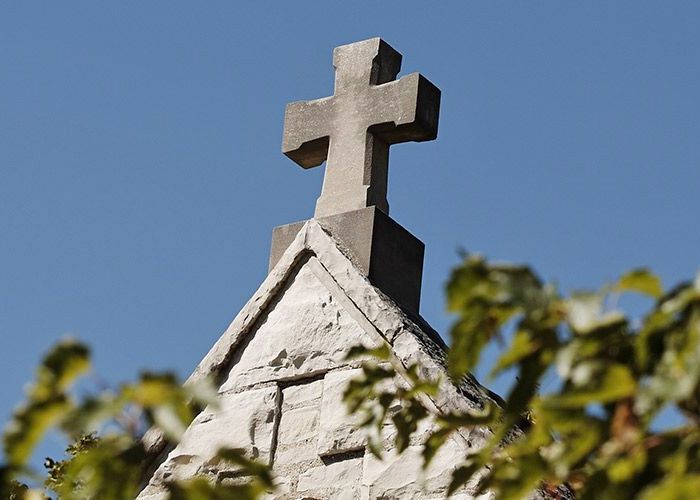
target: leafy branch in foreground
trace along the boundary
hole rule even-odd
[[[15,411],[3,435],[4,460],[0,465],[0,498],[35,500],[49,498],[52,491],[62,499],[134,499],[143,484],[147,453],[141,438],[144,431],[153,426],[159,428],[171,443],[176,443],[201,407],[208,404],[216,405],[216,392],[207,383],[183,386],[170,374],[144,373],[137,382],[122,385],[115,391],[106,390],[94,395],[78,398],[72,389],[78,380],[90,367],[89,349],[73,339],[60,342],[47,354],[38,368],[35,380],[28,390],[26,400]],[[233,485],[213,484],[201,479],[168,484],[170,497],[176,499],[228,498],[253,499],[274,488],[268,468],[245,457],[242,449],[221,449],[218,455],[219,460],[234,464],[249,477],[244,483]],[[65,460],[45,459],[46,476],[42,476],[29,465],[36,447],[49,432],[57,430],[64,434],[70,443]]]
[[[377,432],[390,419],[396,429],[396,448],[402,452],[421,419],[432,419],[432,430],[422,447],[426,466],[456,429],[486,426],[492,431],[484,446],[466,457],[454,473],[450,493],[471,481],[477,481],[476,492],[494,491],[498,499],[523,499],[537,489],[557,498],[563,485],[579,498],[629,498],[660,499],[696,498],[700,485],[700,280],[681,284],[664,293],[659,278],[643,268],[632,271],[598,292],[561,295],[552,285],[544,284],[529,267],[492,264],[479,257],[470,256],[453,272],[447,287],[448,309],[458,316],[451,330],[451,348],[448,355],[450,377],[457,381],[477,366],[487,345],[497,339],[507,345],[491,368],[492,377],[509,370],[515,380],[502,404],[487,403],[481,412],[431,416],[423,400],[435,387],[409,376],[409,388],[394,389],[383,381],[396,378],[396,370],[387,362],[365,362],[363,376],[351,384],[345,394],[350,410],[361,411],[366,417],[362,423]],[[614,307],[619,296],[628,293],[642,294],[653,301],[648,312],[641,318],[630,318]],[[657,426],[660,413],[669,410],[685,418],[678,426]],[[544,377],[556,374],[557,389],[543,394],[540,389]],[[414,366],[407,370],[413,374],[421,372]]]

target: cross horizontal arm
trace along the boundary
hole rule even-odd
[[[328,122],[330,116],[329,109],[333,106],[332,97],[307,101],[299,101],[290,103],[286,106],[284,124],[282,152],[288,157],[304,168],[311,168],[322,164],[326,159],[328,153],[330,128]]]
[[[419,142],[432,140],[437,137],[440,99],[441,93],[439,89],[419,73],[412,73],[396,81],[377,86],[371,87],[372,99],[376,103],[373,107],[376,113],[372,118],[374,124],[369,127],[369,131],[388,144],[394,144],[411,141]]]

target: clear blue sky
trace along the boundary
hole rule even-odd
[[[501,260],[532,263],[546,279],[557,281],[565,289],[596,286],[632,266],[648,265],[660,272],[666,285],[695,274],[699,263],[698,194],[700,186],[700,4],[696,2],[556,2],[454,2],[450,8],[422,2],[210,2],[4,2],[0,9],[0,417],[5,420],[43,351],[66,333],[86,340],[94,350],[96,373],[111,382],[133,378],[140,368],[171,368],[186,377],[265,277],[272,226],[311,217],[324,169],[302,170],[280,154],[283,109],[288,101],[321,97],[332,92],[332,47],[380,35],[404,55],[403,74],[419,70],[443,90],[438,141],[392,147],[389,198],[393,217],[426,243],[422,314],[443,333],[451,321],[444,311],[443,285],[461,247]]]

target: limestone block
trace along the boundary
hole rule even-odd
[[[305,406],[319,406],[323,390],[323,379],[318,379],[310,382],[287,386],[283,390],[283,410]]]
[[[365,455],[362,482],[362,499],[366,500],[383,498],[382,499],[404,498],[410,495],[417,495],[420,491],[420,487],[416,484],[421,469],[422,459],[419,450],[410,447],[403,454],[398,455],[394,452],[385,454],[382,461],[370,454]]]
[[[311,407],[289,410],[284,412],[281,419],[278,437],[279,444],[296,444],[316,438],[318,428],[319,412],[318,408]]]
[[[291,479],[289,476],[281,475],[275,475],[274,480],[275,490],[264,495],[263,494],[263,498],[278,498],[287,494],[291,491],[292,486],[291,483]]]
[[[422,420],[418,423],[416,431],[411,436],[409,444],[422,445],[429,436],[437,427],[430,417]],[[394,424],[388,418],[384,424],[382,430],[382,440],[386,449],[390,450],[394,448],[394,443],[398,432]]]
[[[321,418],[318,445],[318,455],[330,455],[359,449],[366,445],[366,436],[364,430],[358,427],[359,418],[348,414],[346,405],[343,401],[343,394],[349,381],[353,378],[358,377],[361,373],[361,369],[353,369],[327,373],[324,379],[324,387],[321,408]]]
[[[323,388],[323,380],[319,379],[309,382],[285,387],[282,391],[282,410],[278,432],[276,454],[274,461],[276,466],[285,465],[301,462],[317,460],[317,440],[319,425],[321,397]]]
[[[421,453],[422,447],[418,445],[410,446],[400,455],[393,451],[388,453],[380,460],[370,454],[366,455],[364,461],[362,484],[362,498],[367,500],[374,499],[433,498],[445,498],[446,491],[450,481],[452,472],[459,464],[464,456],[465,448],[459,441],[450,439],[440,450],[427,470],[422,469],[423,459]],[[459,491],[458,494],[468,495],[468,491]],[[472,498],[467,496],[461,498]]]
[[[297,491],[304,494],[303,498],[310,497],[314,498],[351,499],[359,498],[359,489],[362,472],[362,456],[353,459],[343,460],[312,468],[300,475],[297,487]]]
[[[275,460],[275,464],[284,464],[317,459],[316,444],[318,432],[319,411],[318,407],[304,407],[291,410],[283,411],[279,428],[277,450]]]
[[[220,448],[242,448],[248,451],[251,457],[269,463],[274,431],[274,425],[278,407],[278,392],[275,386],[233,394],[221,396],[218,410],[208,407],[197,416],[185,433],[177,446],[169,455],[153,476],[152,483],[189,478],[197,474],[206,474],[215,475],[219,468],[234,469],[229,464],[221,465],[215,457]]]
[[[158,493],[145,495],[142,494],[138,496],[138,500],[169,500],[170,496],[171,495],[167,492],[162,492]]]
[[[271,305],[267,313],[259,319],[255,329],[247,334],[247,344],[243,344],[234,356],[232,368],[226,381],[221,388],[222,392],[235,388],[278,379],[289,379],[322,372],[344,364],[345,353],[350,346],[369,341],[366,334],[311,271],[306,264],[286,284],[285,288]]]

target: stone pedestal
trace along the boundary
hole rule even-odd
[[[370,281],[403,308],[415,314],[419,312],[420,295],[424,252],[424,244],[378,208],[374,206],[317,219],[322,226],[348,250],[349,256]],[[305,221],[275,227],[273,231],[269,269],[272,269],[298,233]]]

